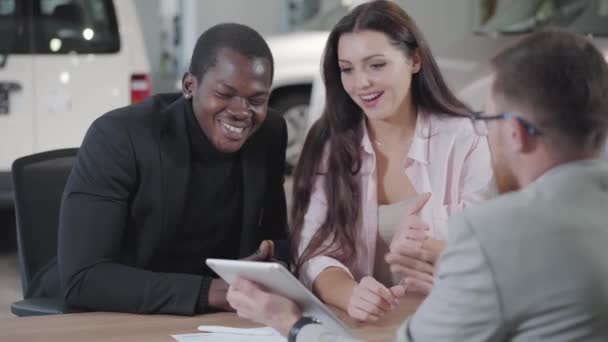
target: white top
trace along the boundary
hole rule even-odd
[[[378,205],[378,235],[374,268],[374,278],[386,286],[389,287],[397,284],[401,277],[394,276],[391,272],[389,266],[385,260],[385,256],[389,251],[390,244],[395,233],[401,221],[406,214],[406,210],[414,204],[416,197],[400,202],[387,205]]]

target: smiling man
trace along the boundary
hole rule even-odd
[[[65,189],[59,229],[58,269],[50,265],[48,271],[38,277],[37,294],[64,296],[68,305],[91,310],[189,315],[214,310],[229,309],[226,300],[227,284],[205,266],[205,258],[243,258],[260,248],[265,256],[270,256],[274,245],[263,240],[284,240],[286,233],[286,212],[283,178],[287,133],[283,118],[267,114],[269,94],[273,76],[273,57],[264,39],[251,28],[237,24],[222,24],[213,27],[201,35],[195,47],[189,70],[183,77],[183,93],[157,95],[138,104],[112,111],[97,119],[88,131]]]

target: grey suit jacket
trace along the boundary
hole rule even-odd
[[[603,161],[578,161],[554,168],[521,191],[504,195],[480,205],[452,218],[448,246],[441,259],[433,290],[414,315],[397,333],[397,341],[608,341],[608,163]],[[342,341],[321,326],[305,326],[297,340]]]

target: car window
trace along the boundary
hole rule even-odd
[[[344,15],[348,13],[350,7],[341,5],[326,11],[328,12],[319,13],[295,28],[297,32],[298,31],[330,31],[335,25]]]
[[[318,13],[295,27],[295,31],[331,31],[338,22],[343,17],[353,8],[362,3],[369,1],[370,0],[341,0],[338,5],[325,11]],[[404,0],[394,0],[398,5],[405,8],[406,4]]]
[[[0,56],[31,53],[42,54],[62,54],[75,53],[79,54],[98,53],[114,53],[120,50],[120,41],[116,16],[112,0],[0,0],[0,52]]]
[[[34,46],[35,52],[41,54],[59,54],[76,53],[80,54],[95,53],[113,53],[118,51],[120,47],[120,42],[115,11],[111,0],[33,0],[33,15],[32,19]]]
[[[576,32],[598,36],[608,36],[608,0],[596,0],[592,5],[588,7],[586,11],[571,24],[569,28]]]
[[[29,50],[28,41],[25,30],[25,26],[22,17],[23,8],[21,3],[17,0],[0,0],[0,38],[0,52],[1,58],[5,58],[7,54],[22,53],[27,53]]]
[[[15,0],[0,0],[0,15],[3,16],[11,15],[15,13],[15,6],[16,8]]]
[[[586,13],[594,9],[597,1],[585,0],[512,0],[508,5],[500,7],[496,12],[480,30],[481,33],[489,33],[516,34],[530,32],[546,26],[554,26],[574,29],[571,26]]]

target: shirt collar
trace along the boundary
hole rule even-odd
[[[414,134],[408,154],[408,158],[423,164],[428,164],[429,162],[430,141],[432,125],[431,124],[432,119],[431,115],[422,111],[419,111],[417,116],[415,133]]]
[[[186,121],[192,156],[195,160],[212,161],[229,160],[233,159],[237,156],[238,152],[230,153],[225,153],[218,150],[211,142],[199,125],[193,110],[191,100],[186,105]]]
[[[362,121],[363,137],[361,142],[361,146],[363,150],[367,153],[371,155],[375,155],[374,149],[373,149],[369,135],[366,123],[367,119],[365,117]]]

